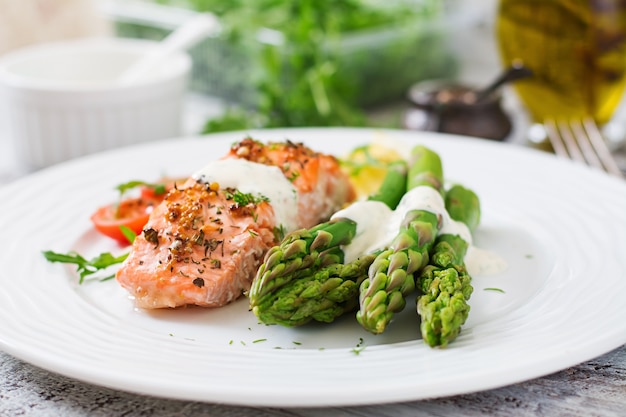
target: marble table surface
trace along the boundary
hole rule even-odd
[[[548,376],[514,385],[477,393],[424,401],[356,407],[316,408],[255,408],[163,399],[127,393],[83,383],[73,379],[51,373],[14,358],[4,353],[0,353],[0,416],[62,416],[67,417],[90,416],[124,417],[207,416],[223,417],[242,416],[327,417],[332,416],[353,417],[456,416],[504,416],[508,417],[537,416],[607,416],[621,417],[626,414],[626,345],[598,358]]]

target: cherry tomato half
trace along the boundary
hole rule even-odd
[[[121,231],[120,226],[126,226],[136,234],[141,233],[148,220],[153,208],[161,201],[161,199],[139,198],[131,198],[123,200],[121,202],[101,207],[94,212],[90,218],[96,229],[101,233],[124,244],[129,244],[128,240]]]

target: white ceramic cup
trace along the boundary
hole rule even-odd
[[[155,47],[156,42],[119,38],[101,38],[43,44],[18,50],[0,57],[0,111],[4,112],[5,133],[13,143],[19,164],[31,169],[38,169],[76,157],[109,149],[149,141],[180,136],[182,132],[182,108],[191,66],[191,58],[184,52],[175,53],[141,80],[130,85],[120,83],[116,80],[135,60]]]

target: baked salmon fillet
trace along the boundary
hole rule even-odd
[[[356,196],[348,179],[333,156],[315,152],[301,144],[290,142],[263,143],[247,138],[233,145],[230,150],[221,160],[215,161],[189,178],[182,186],[175,187],[153,211],[142,233],[136,237],[128,257],[116,274],[117,281],[134,298],[136,306],[144,309],[173,308],[188,305],[207,307],[218,307],[230,303],[248,290],[267,250],[278,243],[283,234],[299,228],[308,228],[325,220]]]

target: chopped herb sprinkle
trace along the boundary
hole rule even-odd
[[[365,346],[357,348],[354,348],[350,351],[356,355],[359,355],[365,348]]]
[[[245,206],[251,204],[255,205],[264,202],[269,202],[269,198],[265,196],[261,195],[256,196],[250,193],[244,193],[236,189],[228,188],[225,192],[226,200],[231,200],[235,202],[238,206]]]

